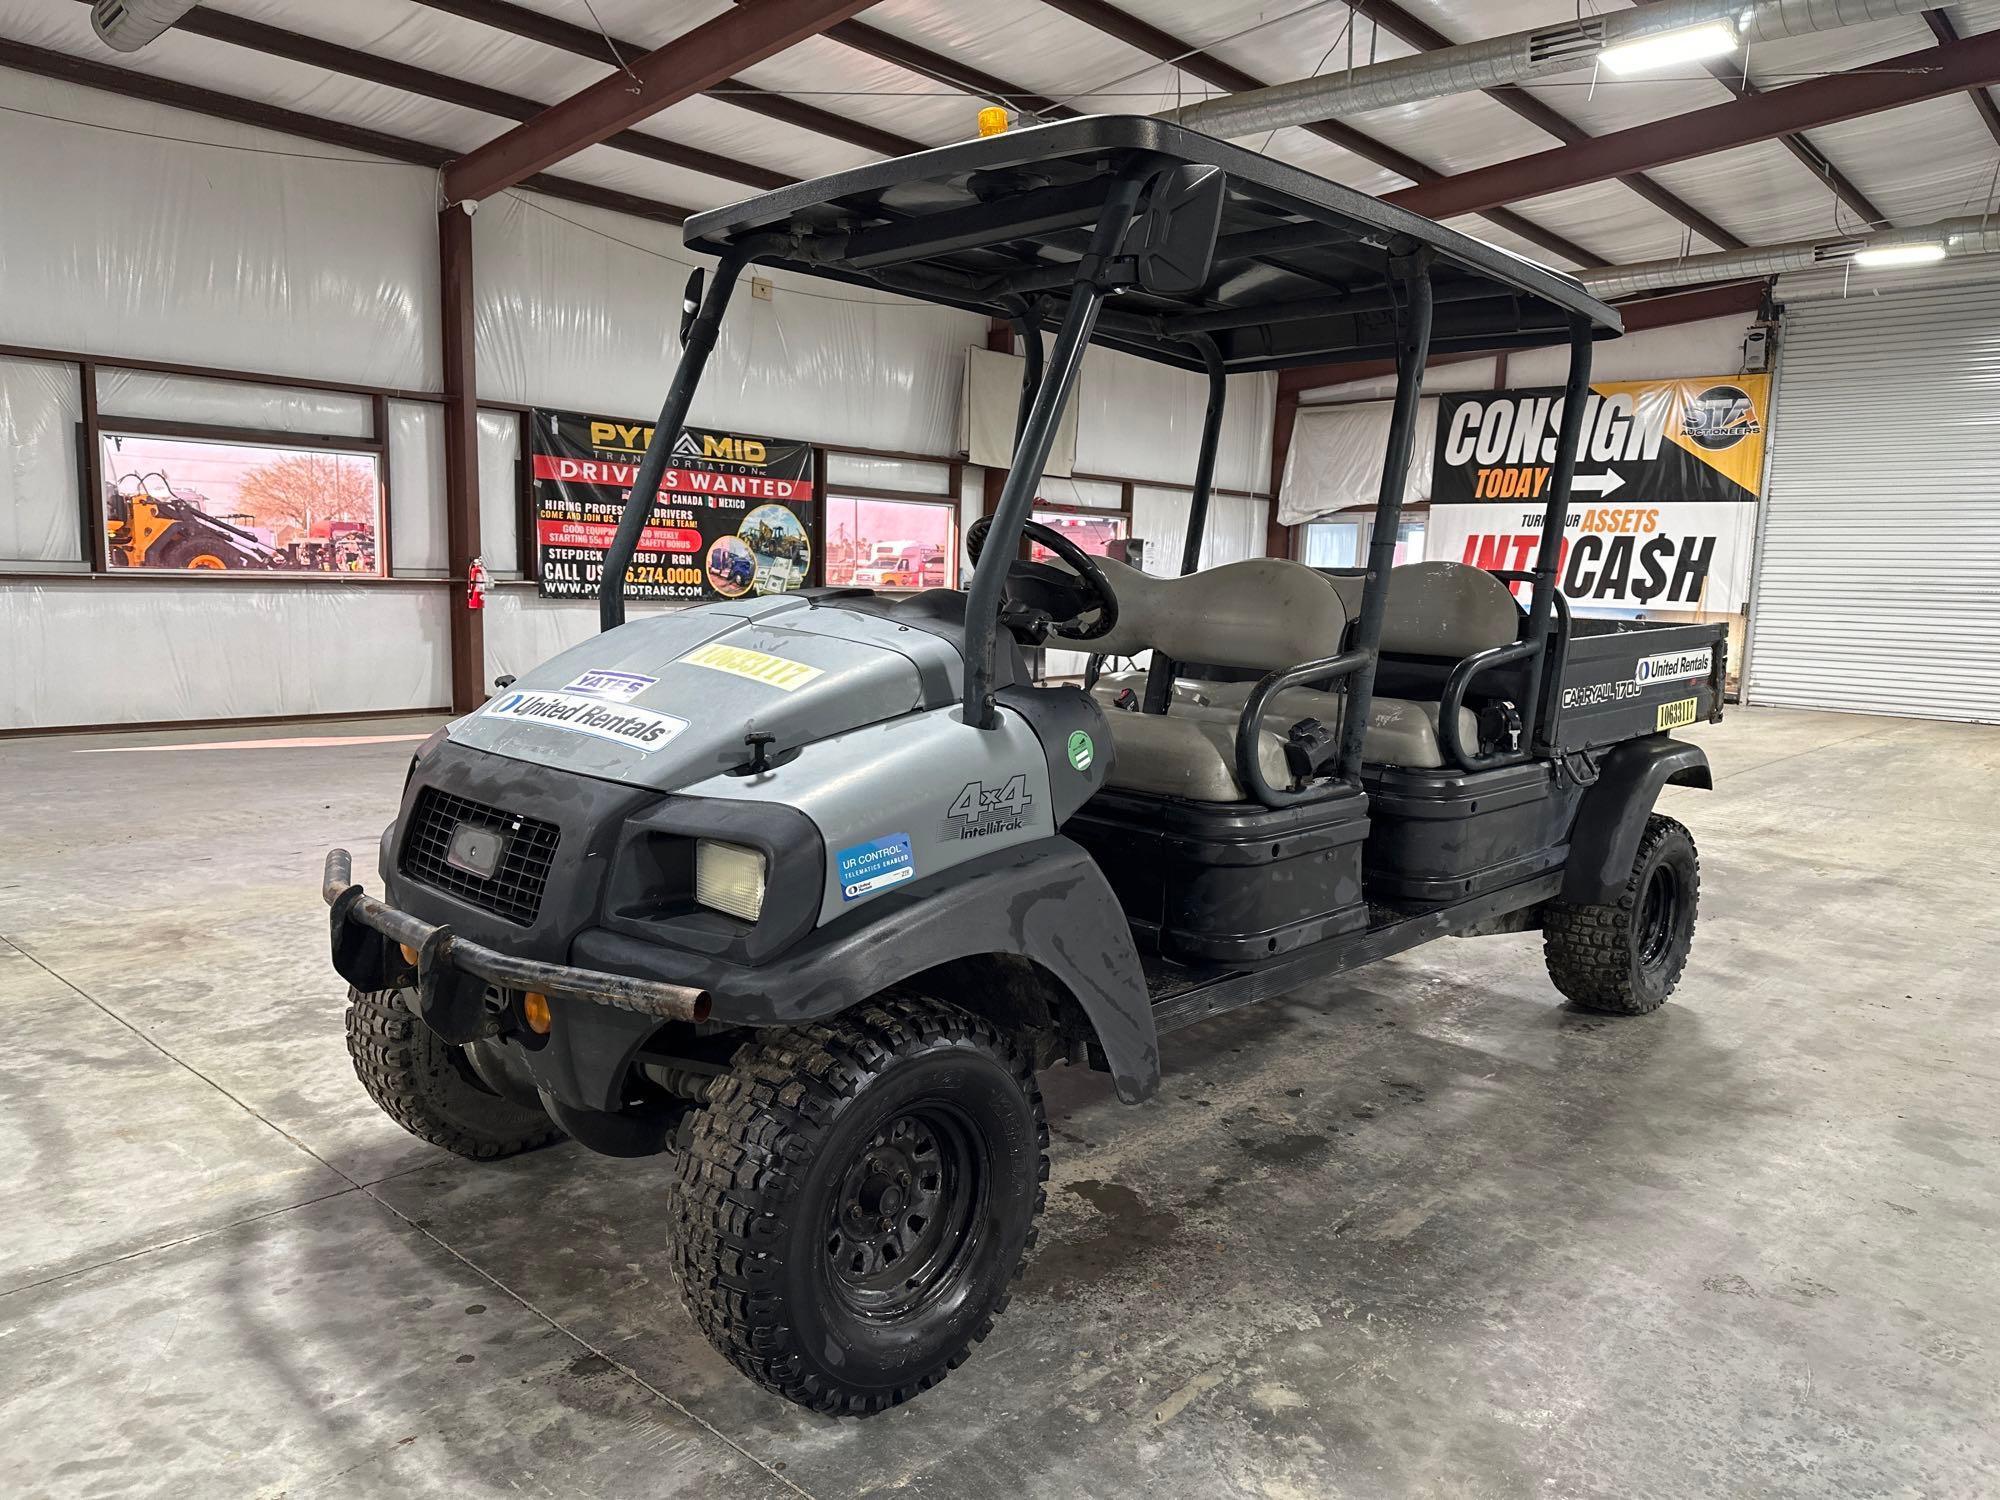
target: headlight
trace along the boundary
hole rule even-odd
[[[722,841],[699,839],[696,844],[695,869],[695,898],[700,904],[753,923],[759,919],[766,889],[766,860],[762,851]]]

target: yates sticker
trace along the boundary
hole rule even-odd
[[[1661,705],[1658,710],[1656,727],[1660,730],[1682,727],[1695,723],[1698,717],[1698,699],[1690,698]]]
[[[659,679],[639,674],[615,671],[594,670],[585,672],[566,685],[564,691],[628,703],[646,688],[655,685]]]
[[[1082,730],[1076,730],[1069,736],[1067,744],[1068,759],[1073,768],[1079,772],[1087,771],[1094,761],[1094,743],[1090,735]]]
[[[915,872],[911,842],[908,833],[897,833],[839,850],[836,857],[843,902],[849,901],[914,878]]]
[[[646,754],[661,748],[688,726],[688,721],[672,715],[610,703],[602,699],[569,692],[539,692],[515,691],[487,705],[483,711],[486,717],[537,723],[607,740]]]
[[[1635,669],[1634,682],[1642,685],[1704,677],[1710,673],[1714,661],[1713,647],[1698,650],[1654,654],[1641,659]]]
[[[822,674],[821,669],[796,661],[752,649],[710,643],[686,654],[677,661],[723,672],[791,692]]]

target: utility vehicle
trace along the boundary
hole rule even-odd
[[[1618,332],[1618,316],[1562,275],[1288,166],[1153,119],[1093,116],[933,150],[793,186],[688,221],[686,243],[721,262],[683,327],[683,353],[604,570],[601,634],[540,666],[421,746],[378,857],[387,896],[365,894],[340,849],[325,862],[335,966],[352,986],[347,1033],[360,1078],[384,1110],[422,1137],[472,1157],[503,1157],[565,1133],[601,1153],[669,1153],[677,1206],[666,1247],[694,1320],[725,1356],[769,1390],[826,1413],[878,1412],[938,1382],[987,1335],[1034,1240],[1049,1159],[1036,1071],[1067,1059],[1104,1072],[1123,1101],[1157,1089],[1160,1034],[1442,936],[1541,929],[1554,985],[1581,1008],[1630,1015],[1658,1007],[1680,976],[1695,922],[1698,869],[1688,832],[1652,809],[1665,782],[1709,783],[1705,755],[1666,731],[1720,716],[1721,627],[1602,624],[1569,618],[1555,576],[1594,338]],[[624,623],[621,581],[734,288],[753,262],[1013,318],[1028,350],[1014,459],[994,514],[969,529],[970,588],[891,596],[852,587],[745,598]],[[1195,572],[1229,374],[1341,357],[1394,360],[1401,375],[1367,568],[1340,573],[1266,557]],[[1571,365],[1542,543],[1532,572],[1496,575],[1446,561],[1392,567],[1422,371],[1428,354],[1567,341]],[[1205,375],[1209,396],[1180,577],[1156,577],[1090,554],[1028,516],[1056,426],[1091,341]],[[1046,643],[1149,664],[1081,687],[1029,681],[1023,651]]]

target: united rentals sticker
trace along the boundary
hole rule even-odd
[[[538,724],[595,737],[648,754],[662,747],[688,726],[688,721],[672,715],[614,703],[573,692],[514,691],[486,706],[483,713],[490,718]]]
[[[1637,663],[1633,681],[1642,685],[1704,677],[1711,671],[1714,659],[1714,647],[1707,647],[1697,650],[1654,654],[1643,658]]]
[[[710,643],[677,658],[680,663],[699,666],[741,677],[789,692],[822,675],[822,669],[786,658],[755,650]]]

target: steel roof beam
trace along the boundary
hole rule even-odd
[[[1642,173],[1623,174],[1618,180],[1649,203],[1723,250],[1742,248],[1746,244],[1689,203]],[[1566,145],[1590,139],[1591,135],[1536,95],[1519,86],[1507,85],[1484,90],[1485,96]],[[1457,44],[1392,0],[1369,0],[1364,14],[1420,52],[1433,52]]]
[[[866,7],[870,0],[764,0],[757,7],[728,10],[641,57],[452,163],[443,174],[443,195],[447,203],[476,200],[502,190],[689,97],[716,86],[739,69],[769,57]]]
[[[453,149],[323,118],[11,40],[0,38],[0,65],[127,97],[136,97],[239,124],[268,129],[376,156],[434,169],[444,167],[457,156]],[[682,223],[695,210],[563,177],[539,174],[519,182],[519,187],[564,200],[674,224]]]
[[[1968,90],[1968,94],[1990,135],[2000,145],[2000,109],[1987,88],[1981,87]],[[1944,9],[1940,8],[1924,12],[1923,17],[1939,42],[1948,43],[1959,41],[1961,36]]]
[[[543,102],[222,11],[199,6],[182,17],[175,29],[249,50],[306,64],[439,102],[447,103],[519,122],[531,120],[547,107]],[[623,130],[603,141],[607,147],[766,191],[798,181],[793,176],[658,137]]]
[[[433,9],[613,67],[650,49],[506,0],[415,0]],[[926,148],[923,143],[759,87],[730,76],[705,92],[709,98],[889,157],[909,154]]]
[[[1265,85],[1236,66],[1200,50],[1103,0],[1043,0],[1045,4],[1135,49],[1235,95]],[[1420,184],[1447,180],[1423,163],[1335,119],[1303,127],[1348,152]],[[1505,208],[1486,216],[1501,228],[1580,266],[1596,265],[1603,257]],[[853,21],[827,32],[835,40],[847,40],[841,34],[857,28]],[[969,90],[1001,102],[1011,102],[1003,93]],[[1077,112],[1058,105],[1062,113],[1057,119]],[[1013,98],[1038,98],[1015,90]],[[949,69],[947,58],[931,58]],[[1042,100],[1043,106],[1054,106],[1054,100]]]
[[[1733,285],[1676,293],[1617,304],[1627,333],[1631,333],[1756,312],[1762,304],[1768,283],[1758,280]],[[1303,366],[1279,372],[1280,398],[1308,390],[1396,373],[1394,361],[1378,360]],[[1496,350],[1477,355],[1447,355],[1431,362],[1437,364],[1509,351]]]
[[[1498,205],[1557,192],[1624,175],[2000,82],[2000,31],[1878,62],[1863,70],[1826,76],[1464,173],[1386,195],[1387,201],[1437,219],[1488,211]]]

